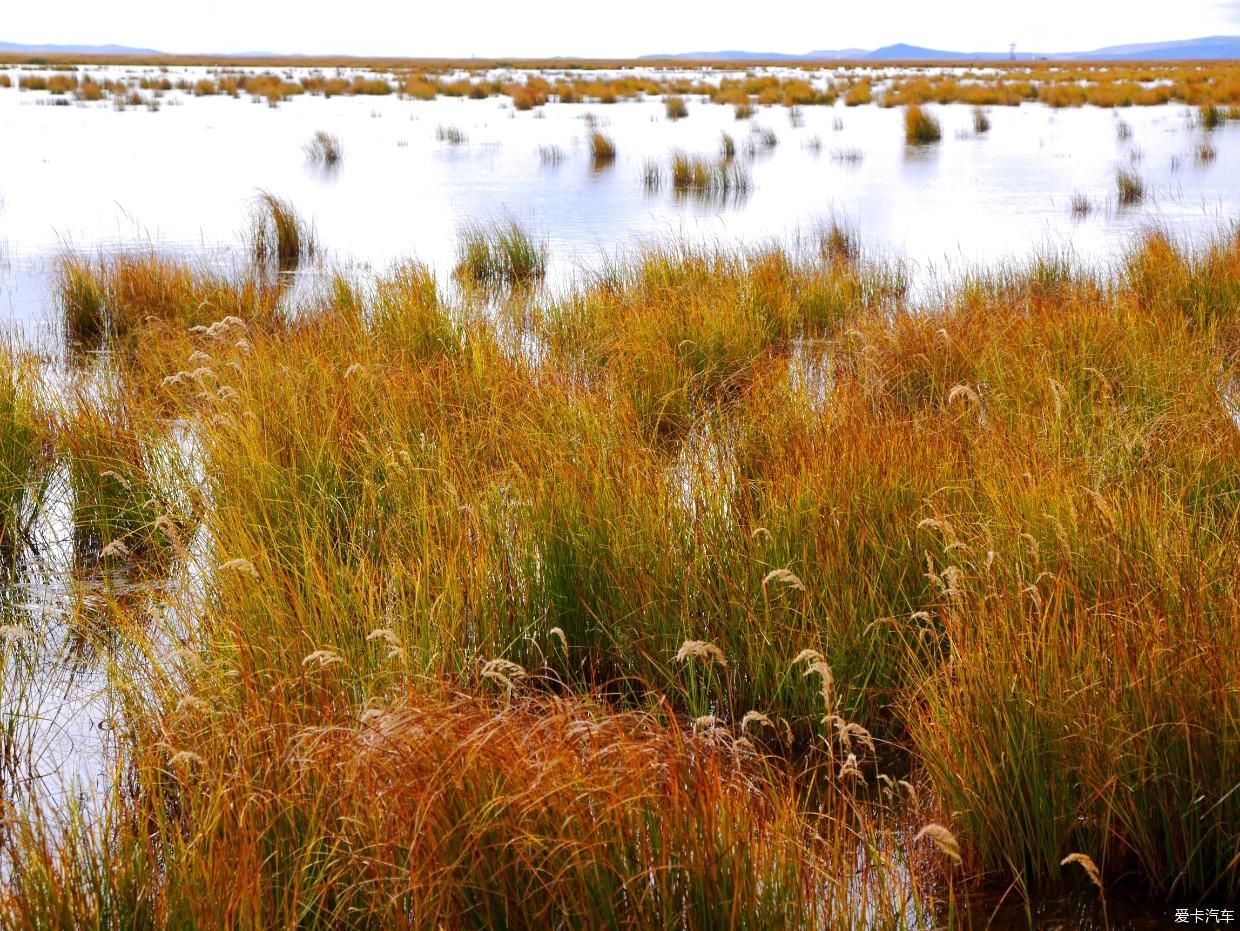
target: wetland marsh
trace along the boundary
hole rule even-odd
[[[1240,897],[1240,199],[1234,71],[1114,72],[1095,89],[1072,69],[1038,87],[1014,69],[630,69],[348,70],[91,63],[71,72],[18,64],[1,72],[0,209],[0,601],[0,925],[7,927],[712,928],[1167,927],[1178,905],[1223,907]]]

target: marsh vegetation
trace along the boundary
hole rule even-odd
[[[901,269],[867,259],[847,223],[825,225],[812,249],[713,249],[672,242],[628,256],[566,291],[443,289],[427,266],[408,260],[374,276],[343,275],[294,303],[256,265],[227,275],[152,254],[64,260],[59,283],[67,338],[100,340],[99,364],[60,376],[18,349],[0,354],[0,528],[13,566],[38,563],[30,528],[60,512],[107,609],[85,631],[116,695],[115,783],[93,810],[46,808],[35,793],[9,793],[0,845],[4,926],[133,924],[337,927],[547,926],[921,927],[966,921],[968,897],[1015,888],[1032,897],[1085,888],[1090,902],[1136,890],[1182,903],[1240,896],[1236,620],[1240,615],[1240,432],[1237,428],[1240,236],[1187,246],[1150,232],[1109,275],[1055,257],[970,275],[931,305],[912,301]],[[512,222],[465,230],[457,276],[481,284],[537,284],[547,248]],[[54,641],[44,621],[6,600],[6,702],[21,694],[25,658]],[[296,211],[265,198],[267,222]]]
[[[707,71],[354,64],[324,70],[223,67],[192,73],[14,70],[5,102],[59,101],[85,119],[154,126],[166,117],[111,111],[139,100],[246,114],[251,126],[288,126],[274,160],[246,177],[227,250],[195,253],[208,219],[177,240],[133,246],[84,235],[55,240],[44,332],[0,346],[0,927],[586,927],[902,929],[984,926],[1001,903],[1030,915],[1066,900],[1066,922],[1119,929],[1125,901],[1156,914],[1240,898],[1240,661],[1234,648],[1240,611],[1240,237],[1232,227],[1172,224],[1200,211],[1179,185],[1229,206],[1234,70],[1161,66]],[[1066,248],[976,264],[927,288],[914,263],[877,258],[920,227],[938,242],[998,213],[1021,231],[1053,218],[1094,235],[1086,259]],[[1052,122],[1081,156],[1057,176]],[[303,120],[295,95],[351,98]],[[980,172],[1012,199],[970,201]],[[752,217],[765,211],[798,228],[780,240]],[[16,230],[32,216],[20,190],[7,189]],[[253,178],[305,175],[254,197]],[[1029,189],[1049,203],[1016,218]],[[512,200],[517,208],[489,221],[484,206]],[[52,127],[65,110],[26,106]],[[62,710],[86,690],[89,716]],[[712,236],[734,220],[749,238]],[[676,99],[693,117],[672,128]],[[855,188],[868,198],[827,208]]]

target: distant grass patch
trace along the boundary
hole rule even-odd
[[[439,125],[436,130],[436,140],[452,146],[459,146],[463,145],[468,141],[468,137],[464,131],[457,126],[449,125]]]

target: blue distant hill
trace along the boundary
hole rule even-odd
[[[41,54],[64,55],[80,54],[85,55],[159,55],[163,53],[152,49],[131,47],[112,44],[94,45],[25,44],[0,42],[0,53],[17,54]]]
[[[698,52],[643,56],[648,59],[673,59],[733,61],[761,60],[814,61],[915,61],[938,62],[963,61],[1001,61],[1010,59],[1010,52],[962,52],[928,48],[907,44],[894,44],[871,50],[850,48],[829,50],[823,49],[797,54],[738,51]],[[1112,46],[1086,51],[1050,53],[1017,52],[1016,60],[1166,60],[1240,60],[1240,36],[1214,36],[1185,40]]]
[[[900,43],[870,50],[858,48],[819,49],[800,54],[739,50],[702,51],[641,56],[643,59],[725,61],[876,61],[880,62],[917,61],[932,62],[1001,61],[1010,59],[1010,52],[959,52]],[[1145,60],[1150,61],[1205,60],[1240,60],[1240,36],[1214,36],[1185,40],[1110,46],[1086,51],[1042,53],[1018,51],[1015,57],[1020,61],[1043,60]],[[28,44],[0,42],[0,54],[155,56],[167,54],[154,49],[119,45]],[[284,53],[260,52],[213,53],[219,57],[295,57]]]

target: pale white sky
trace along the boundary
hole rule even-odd
[[[770,0],[719,0],[678,3],[673,0],[636,0],[597,4],[573,0],[544,0],[535,3],[506,0],[366,0],[355,5],[334,0],[300,0],[296,3],[261,0],[202,0],[185,4],[156,0],[122,0],[118,3],[78,0],[37,3],[1,0],[0,42],[83,44],[115,43],[178,52],[225,52],[250,51],[426,56],[577,56],[624,57],[653,53],[727,49],[786,52],[855,47],[869,48],[900,42],[958,51],[1002,51],[1014,40],[1021,51],[1074,51],[1109,45],[1240,33],[1240,0],[1021,0]]]

